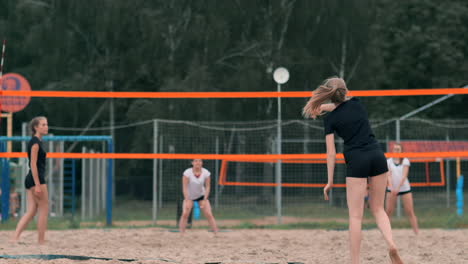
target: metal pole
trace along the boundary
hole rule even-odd
[[[106,225],[108,226],[112,226],[113,204],[112,205],[113,200],[114,180],[114,164],[113,159],[108,159],[108,172],[106,181],[107,185],[106,190]],[[108,142],[108,153],[113,153],[114,151],[113,138],[111,138]]]
[[[401,130],[400,123],[402,119],[396,119],[396,142],[399,143],[400,143],[401,139]],[[401,200],[400,196],[397,197],[396,214],[397,218],[401,218]]]
[[[114,123],[115,119],[114,114],[114,100],[113,98],[109,98],[109,107],[110,135],[113,141],[115,140],[115,136]],[[109,88],[110,91],[113,92],[114,85],[114,81],[112,80],[111,80],[106,83]],[[112,182],[112,200],[115,200],[115,182]],[[112,166],[114,166],[114,164],[115,163],[111,162]],[[115,177],[111,180],[115,181]],[[113,170],[115,168],[112,168],[112,172]]]
[[[96,216],[99,217],[100,211],[100,196],[101,198],[100,191],[100,164],[98,159],[93,159],[93,176],[94,184],[95,186],[93,187],[95,191],[95,200],[94,198]],[[98,151],[96,151],[96,153],[101,153]]]
[[[447,159],[446,162],[446,198],[446,207],[449,208],[450,208],[450,198],[451,194],[450,189],[450,166],[449,159]],[[450,141],[449,138],[448,133],[446,136],[446,141]]]
[[[63,216],[64,202],[64,187],[63,189],[64,183],[64,159],[62,158],[61,157],[58,161],[60,165],[59,168],[59,177],[60,181],[59,186],[60,199],[60,203],[59,207],[60,213],[59,211],[60,216]],[[61,152],[64,152],[64,142],[62,141],[59,142],[59,147]]]
[[[101,165],[100,164],[101,170],[100,176],[101,178],[101,207],[103,211],[106,209],[106,202],[105,204],[106,196],[106,161],[105,159],[101,159],[100,161]]]
[[[1,209],[1,217],[0,217],[2,221],[3,222],[7,221],[9,217],[10,206],[9,202],[10,192],[9,168],[9,160],[6,158],[1,158],[0,161],[2,164],[1,174],[0,179],[1,180],[0,189],[3,190],[2,194],[0,195],[1,197],[2,205],[0,209]],[[6,152],[6,148],[7,142],[3,141],[0,144],[1,152]]]
[[[160,161],[159,159],[158,174],[158,185],[159,183],[158,189],[159,193],[158,194],[158,204],[159,208],[162,208],[162,204],[163,188],[163,183],[162,185],[163,179],[163,159],[161,159]],[[162,134],[158,142],[159,148],[159,153],[162,153],[163,151],[163,147],[164,137]]]
[[[93,170],[94,164],[93,159],[89,159],[88,173],[88,177],[89,181],[88,180],[89,186],[89,209],[90,219],[93,219],[94,215],[94,199],[95,201],[94,194],[94,188],[93,177],[94,179]],[[94,153],[94,150],[92,149],[91,148],[90,153]]]
[[[95,212],[96,217],[99,217],[102,212],[102,210],[101,203],[102,205],[101,196],[102,183],[101,178],[101,163],[100,159],[94,159],[90,162],[92,162],[92,176],[93,186],[92,186],[94,194],[95,197],[94,197],[93,201]],[[95,154],[96,153],[100,153],[102,152],[96,150]]]
[[[53,176],[54,159],[49,159],[48,158],[47,163],[48,168],[52,168],[46,171],[47,177],[47,182],[48,190],[49,198],[48,196],[49,202],[49,215],[53,215],[57,213],[57,203],[58,201],[57,192]],[[48,144],[48,151],[51,152],[55,152],[55,151],[53,147],[54,146],[53,141],[49,141]]]
[[[282,167],[281,160],[279,159],[277,160],[276,169],[276,198],[277,216],[277,220],[278,224],[282,224],[282,207],[281,209],[282,201],[282,177],[281,173]],[[282,136],[281,133],[281,97],[277,97],[277,105],[278,109],[277,116],[277,154],[282,154],[281,143]],[[281,86],[278,82],[277,87],[277,91],[281,93]]]
[[[433,101],[423,106],[408,113],[401,117],[399,118],[402,120],[406,119],[420,112],[433,106],[434,105],[439,103],[455,95],[453,94],[448,94]],[[466,88],[465,86],[464,88]]]
[[[446,161],[446,207],[449,208],[450,208],[450,200],[451,196],[450,185],[450,173],[451,175],[450,166],[450,161],[448,158]]]
[[[106,184],[107,186],[106,178],[106,174],[107,170],[106,169],[106,161],[105,159],[101,159],[101,183],[102,181],[101,190],[101,203],[102,203],[101,207],[104,211],[106,208]],[[105,153],[106,151],[105,146],[105,142],[102,142],[102,152]]]
[[[7,113],[7,135],[8,137],[12,137],[13,135],[13,113],[9,112],[11,113]],[[7,146],[7,151],[10,152],[12,151],[12,141],[8,141]]]
[[[215,161],[215,199],[214,208],[216,209],[218,208],[219,200],[219,161],[217,158]],[[215,142],[215,153],[218,154],[219,154],[219,138],[217,135]]]
[[[400,119],[396,119],[396,142],[398,142],[399,144],[400,140]]]
[[[81,219],[84,220],[86,216],[85,217],[86,205],[86,159],[82,159],[82,181],[81,204]],[[86,147],[82,147],[82,153],[86,153]]]
[[[157,216],[157,164],[157,159],[153,159],[153,201],[152,216],[153,224],[157,223],[156,222]],[[158,151],[158,122],[157,120],[153,120],[153,153],[157,153]]]
[[[26,211],[26,190],[24,186],[24,184],[20,184],[21,188],[21,215],[24,215]],[[28,168],[28,160],[27,158],[25,159],[21,159],[20,162],[22,166],[21,183],[25,183],[24,182],[29,169]],[[22,136],[26,136],[27,134],[28,123],[24,122],[22,124]],[[26,152],[27,150],[25,141],[22,141],[21,145],[22,147],[21,148],[22,152]]]
[[[73,220],[75,219],[76,201],[76,176],[75,159],[71,159],[72,163],[72,216]]]
[[[401,196],[397,196],[397,217],[400,218],[401,218],[402,214],[401,213]]]

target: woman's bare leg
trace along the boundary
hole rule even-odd
[[[211,228],[215,234],[219,231],[214,217],[212,213],[211,205],[210,204],[209,200],[203,200],[201,201],[200,202],[200,207],[202,210],[204,214],[204,215],[207,219]]]
[[[390,220],[392,218],[395,208],[395,207],[397,200],[397,196],[394,195],[390,192],[386,192],[386,203],[385,210]]]
[[[29,223],[37,213],[37,202],[33,193],[33,191],[35,187],[32,188],[27,190],[27,210],[26,212],[21,218],[17,225],[12,241],[15,242],[19,241],[21,234],[26,228]]]
[[[179,229],[181,233],[185,233],[187,223],[189,215],[191,212],[193,205],[193,201],[189,200],[184,200],[183,203],[183,212],[179,222]]]
[[[346,188],[347,200],[349,215],[349,227],[350,243],[351,263],[356,264],[360,263],[361,232],[364,207],[364,198],[366,194],[367,182],[367,178],[360,178],[346,177]],[[371,201],[373,198],[371,195]]]
[[[384,202],[387,182],[387,178],[386,173],[376,176],[370,178],[370,195],[371,199],[370,202],[371,210],[376,220],[378,226],[387,243],[392,263],[402,263],[400,258],[395,244],[393,239],[391,226],[390,221],[387,214],[384,209]]]
[[[40,196],[37,200],[38,200],[38,226],[37,224],[38,232],[38,243],[40,244],[44,244],[45,242],[45,233],[47,229],[48,218],[49,210],[49,205],[48,194],[47,185],[45,184],[41,184],[43,185],[40,185],[42,192]]]
[[[415,234],[419,234],[419,230],[417,218],[414,211],[414,206],[412,193],[408,193],[403,195],[402,194],[401,198],[403,202],[403,207],[404,205],[405,212],[409,219],[413,230]]]

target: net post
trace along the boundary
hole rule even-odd
[[[60,191],[61,195],[60,206],[60,216],[63,216],[64,212],[64,167],[65,160],[66,159],[62,158],[58,160],[60,167],[61,168],[59,173],[60,183]],[[63,152],[64,152],[64,141],[60,141],[59,143],[60,151]]]
[[[282,167],[281,160],[279,159],[277,160],[276,169],[276,183],[277,185],[275,189],[276,193],[277,220],[277,223],[280,224],[282,223],[282,185],[281,187],[282,181]],[[277,124],[277,154],[281,154],[282,152],[282,148],[281,150],[282,145],[281,124],[281,97],[278,97],[277,100],[278,111]],[[277,84],[278,90],[279,93],[281,91],[281,87],[280,83]]]
[[[81,194],[81,219],[84,220],[86,216],[86,159],[83,158],[82,160],[81,187],[82,191]],[[83,146],[82,149],[82,153],[86,153],[86,147]]]
[[[106,210],[106,177],[107,179],[106,170],[106,161],[107,160],[103,159],[101,161],[100,159],[101,174],[100,172],[101,178],[101,208],[104,210]]]
[[[52,159],[47,159],[46,162],[49,169],[45,171],[47,182],[47,186],[49,197],[48,196],[49,202],[49,214],[52,215],[56,215],[57,209],[57,197],[56,182],[54,182],[55,178],[53,176],[54,160]],[[48,145],[48,151],[51,152],[55,152],[54,146],[54,142],[53,141],[49,141],[47,145]],[[53,137],[53,133],[49,135]]]
[[[219,204],[219,161],[217,158],[215,161],[215,197],[214,208],[217,209]],[[215,148],[216,154],[219,154],[219,138],[217,135],[215,142]]]
[[[397,217],[400,218],[401,218],[401,196],[397,196]]]
[[[21,201],[20,215],[24,215],[26,211],[26,199],[23,198],[26,197],[26,190],[23,185],[20,193],[22,198]],[[28,172],[28,161],[24,159],[21,159],[20,162],[22,168],[21,179],[21,183],[24,183],[26,176]],[[28,132],[28,123],[23,121],[22,126],[22,137],[27,137]],[[22,153],[27,151],[27,146],[25,141],[21,141],[21,149]]]
[[[457,183],[456,188],[456,192],[457,202],[456,200],[457,206],[457,215],[459,216],[463,216],[464,210],[464,196],[463,192],[464,184],[464,177],[461,173],[461,161],[460,157],[457,157],[456,162]]]
[[[162,204],[163,188],[163,165],[164,159],[160,159],[159,161],[158,159],[158,175],[157,173],[158,179],[158,184],[157,182],[158,188],[158,198],[157,202],[158,208],[162,208]],[[159,153],[163,153],[163,149],[164,135],[161,135],[160,134],[158,143]]]
[[[158,176],[157,178],[158,161],[157,159],[153,159],[153,194],[152,199],[153,197],[152,210],[152,218],[153,224],[156,224],[157,216],[157,184]],[[153,121],[153,153],[158,153],[158,122],[155,118]]]
[[[13,135],[13,114],[14,113],[10,112],[6,114],[7,116],[7,135],[8,137],[12,137]],[[7,146],[7,151],[10,152],[12,151],[12,142],[10,141],[8,141]]]
[[[446,207],[449,208],[450,208],[450,200],[451,196],[450,183],[450,172],[449,159],[446,159],[446,195]],[[450,141],[449,138],[448,133],[446,136],[446,141]]]
[[[401,139],[401,134],[400,122],[402,119],[400,118],[398,119],[396,119],[396,142],[399,143],[400,143]],[[397,208],[396,212],[397,218],[401,218],[401,197],[399,196],[397,196]]]
[[[1,197],[2,203],[2,209],[1,218],[2,222],[4,222],[8,220],[9,216],[9,205],[10,187],[9,170],[9,166],[8,159],[7,158],[4,158],[0,159],[2,164],[1,179],[1,187],[2,193]],[[5,147],[6,142],[2,141],[0,143],[1,152],[5,152],[6,148]]]
[[[72,159],[72,217],[73,221],[75,220],[76,202],[76,172],[75,161],[76,160]]]
[[[112,216],[113,210],[112,206],[113,188],[113,159],[108,159],[108,168],[107,183],[107,187],[106,208],[106,224],[108,227],[112,226]],[[108,153],[113,153],[114,151],[113,142],[113,138],[111,137],[108,141]]]

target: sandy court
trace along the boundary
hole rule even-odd
[[[20,244],[11,244],[7,241],[13,231],[0,231],[0,255],[46,254],[71,255],[111,258],[114,260],[72,260],[66,259],[44,260],[28,260],[0,259],[0,263],[37,263],[46,264],[78,263],[82,264],[101,263],[228,263],[236,264],[247,263],[289,263],[293,262],[312,263],[348,263],[348,231],[304,230],[259,230],[247,229],[222,232],[215,236],[203,229],[188,230],[184,237],[179,233],[157,228],[135,228],[133,229],[88,229],[57,231],[48,231],[48,246],[39,246],[35,243],[37,234],[33,231],[25,231]],[[405,263],[421,264],[460,263],[468,263],[468,229],[456,230],[422,229],[419,236],[413,236],[411,230],[401,229],[393,231]],[[362,263],[389,263],[385,244],[377,229],[363,231]],[[120,261],[115,259],[138,259],[131,262]]]

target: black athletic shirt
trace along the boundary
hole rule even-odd
[[[29,162],[29,168],[31,169],[30,165],[31,163],[31,150],[34,144],[38,144],[39,146],[37,161],[38,176],[42,177],[45,175],[46,157],[46,153],[42,147],[42,143],[38,137],[34,136],[33,136],[29,142],[27,146]]]
[[[367,111],[358,98],[355,97],[338,105],[335,110],[327,114],[324,119],[325,135],[335,133],[344,140],[344,153],[348,152],[354,149],[363,148],[370,149],[379,148],[379,146],[372,131],[369,123]]]

